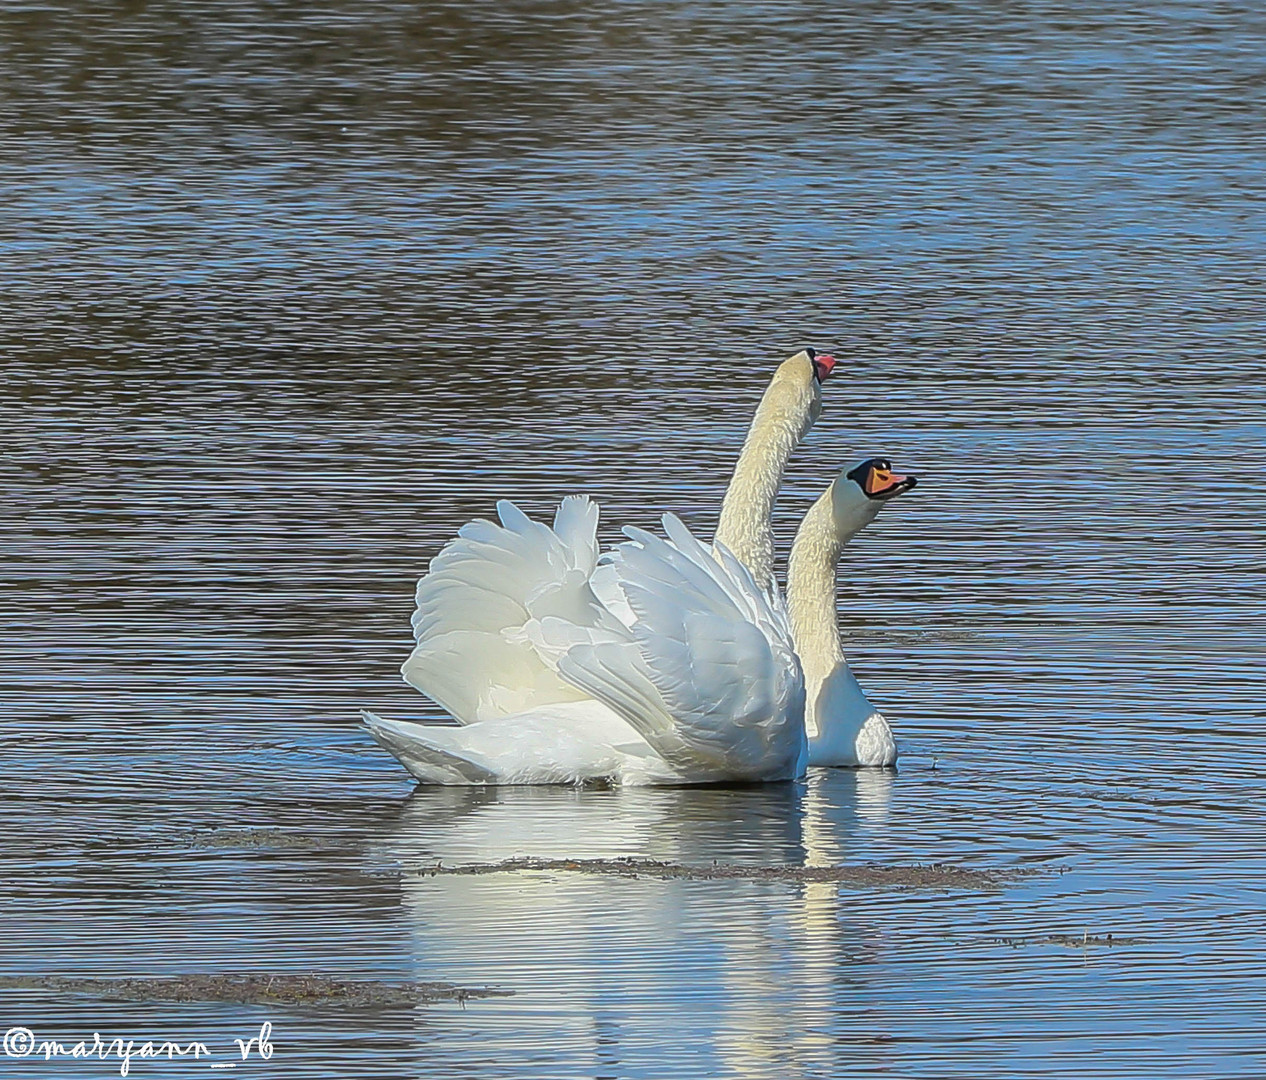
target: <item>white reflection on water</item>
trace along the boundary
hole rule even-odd
[[[883,943],[850,916],[838,884],[637,878],[558,871],[518,871],[480,875],[406,874],[401,897],[412,931],[418,976],[514,989],[514,998],[480,1003],[480,1023],[436,1014],[428,1019],[451,1055],[454,1040],[471,1039],[470,1052],[492,1070],[523,1053],[554,1053],[568,1075],[653,1067],[672,1070],[687,1058],[705,1057],[718,1075],[767,1076],[823,1065],[837,1037],[840,1012],[863,1009],[866,968]],[[850,835],[883,825],[892,778],[888,773],[815,774],[806,785],[763,788],[587,791],[532,788],[419,790],[410,801],[390,842],[391,855],[412,868],[498,862],[515,857],[595,859],[636,858],[703,866],[716,862],[779,866],[829,865],[848,860]]]

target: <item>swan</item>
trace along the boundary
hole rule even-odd
[[[630,539],[599,564],[596,536],[599,509],[582,496],[562,500],[553,529],[532,521],[509,501],[497,504],[501,525],[473,521],[435,558],[419,586],[413,624],[417,645],[402,669],[405,680],[447,709],[464,728],[409,724],[363,714],[371,734],[421,781],[443,783],[548,783],[610,778],[626,783],[678,783],[722,779],[771,779],[798,774],[803,756],[803,682],[791,647],[786,612],[773,578],[772,511],[787,460],[821,412],[820,385],[836,365],[834,358],[806,348],[780,364],[759,404],[724,500],[717,540],[709,552],[671,514],[664,519],[667,543],[639,530],[625,530]]]
[[[896,763],[897,749],[888,721],[871,705],[848,666],[841,643],[836,614],[836,571],[843,545],[871,521],[888,501],[916,486],[917,477],[895,473],[887,458],[871,458],[841,472],[805,515],[793,541],[787,569],[787,599],[794,645],[803,670],[806,687],[805,723],[809,749],[808,765],[888,767]]]
[[[603,558],[624,606],[601,602],[589,585],[599,564],[597,540],[598,507],[582,495],[563,499],[552,529],[530,519],[509,501],[498,504],[502,525],[472,521],[433,563],[431,578],[449,584],[442,597],[476,600],[481,592],[518,605],[518,625],[503,628],[500,641],[529,649],[538,665],[582,696],[482,718],[474,701],[475,719],[462,727],[422,725],[362,714],[374,738],[422,782],[449,784],[575,783],[598,780],[629,785],[650,785],[795,779],[807,765],[889,766],[897,759],[889,723],[869,703],[846,663],[837,629],[835,575],[841,549],[888,501],[917,485],[916,477],[894,473],[888,459],[872,458],[840,473],[805,516],[792,547],[786,606],[777,590],[765,591],[722,544],[706,547],[671,513],[663,517],[667,541],[632,526],[623,530],[629,539]],[[433,678],[427,692],[443,705],[464,689],[461,672],[450,669],[450,684]],[[424,602],[418,640],[427,640],[435,615]]]
[[[407,723],[362,713],[372,735],[421,782],[447,784],[527,784],[607,782],[630,786],[790,779],[802,773],[807,752],[804,722],[804,683],[780,593],[759,588],[752,576],[723,546],[706,547],[671,513],[663,517],[667,540],[635,527],[623,529],[628,539],[601,558],[622,603],[603,602],[589,585],[598,563],[598,506],[582,495],[563,499],[552,528],[532,520],[507,500],[497,504],[501,524],[471,521],[434,561],[419,593],[418,648],[405,666],[407,679],[467,723],[460,727]],[[470,631],[445,631],[452,618],[485,618],[501,630],[486,635],[501,681],[490,692],[480,673],[469,679],[460,640],[455,653],[441,639]],[[418,649],[427,668],[419,678]]]

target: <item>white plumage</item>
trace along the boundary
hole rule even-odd
[[[787,779],[800,774],[807,751],[803,725],[804,685],[781,598],[758,589],[747,570],[722,548],[705,548],[673,514],[664,516],[667,541],[639,529],[625,529],[629,539],[604,558],[601,577],[610,608],[588,584],[597,566],[598,507],[582,495],[562,500],[553,529],[529,519],[509,501],[497,504],[501,524],[473,521],[435,559],[419,586],[414,625],[418,644],[402,670],[407,681],[445,707],[464,725],[457,728],[389,721],[365,713],[371,732],[421,781],[435,783],[572,783],[599,780],[635,784]]]
[[[841,475],[804,518],[788,568],[789,613],[772,577],[773,543],[769,520],[788,456],[819,414],[819,380],[835,361],[805,351],[780,364],[756,414],[725,500],[717,543],[706,547],[672,514],[662,518],[667,539],[626,527],[628,540],[603,557],[597,544],[598,506],[582,495],[563,499],[552,528],[529,518],[508,500],[497,504],[500,524],[473,520],[437,555],[419,586],[413,624],[417,645],[401,670],[406,681],[447,709],[461,726],[422,725],[363,714],[373,736],[423,782],[443,784],[534,784],[603,781],[630,785],[782,780],[800,776],[806,765],[890,765],[897,751],[886,721],[869,703],[845,662],[835,621],[835,571],[842,545],[875,516],[883,501],[915,484],[875,458]]]

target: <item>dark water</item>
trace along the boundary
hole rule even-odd
[[[0,666],[5,944],[0,974],[129,976],[271,971],[498,986],[514,996],[402,1009],[117,1003],[34,989],[0,992],[5,1021],[49,1038],[202,1039],[222,1062],[267,1019],[276,1049],[251,1075],[555,1077],[1214,1077],[1266,1075],[1266,832],[1262,810],[1266,331],[1266,14],[1250,4],[534,2],[133,3],[0,7],[0,317],[4,621]],[[672,508],[708,535],[740,440],[772,364],[807,343],[841,358],[820,423],[794,461],[777,522],[785,544],[805,506],[844,462],[884,452],[923,481],[847,551],[840,604],[855,670],[896,726],[903,760],[896,774],[819,772],[801,786],[699,791],[421,790],[355,726],[360,707],[403,718],[438,718],[399,678],[415,579],[456,527],[508,495],[538,514],[575,490],[604,503],[604,535]],[[1042,870],[999,891],[899,892],[771,882],[650,880],[547,872],[419,878],[417,868],[534,855],[785,865],[930,862]],[[5,1076],[108,1076],[118,1063],[5,1060]],[[204,1075],[207,1065],[143,1062],[131,1076]]]

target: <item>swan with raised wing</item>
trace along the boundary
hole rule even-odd
[[[503,525],[473,521],[437,559],[439,573],[493,597],[504,621],[511,603],[519,610],[502,629],[505,656],[518,654],[519,667],[502,666],[515,685],[485,701],[461,697],[461,671],[440,678],[429,669],[425,692],[442,704],[474,709],[474,721],[458,727],[404,723],[365,716],[373,736],[423,782],[457,784],[528,784],[598,781],[637,785],[787,779],[799,774],[805,761],[804,684],[780,595],[757,587],[749,572],[726,550],[701,544],[674,515],[665,515],[666,540],[630,526],[629,539],[603,558],[621,603],[602,603],[588,584],[598,560],[598,506],[581,495],[562,500],[553,529],[529,519],[509,502],[497,504]],[[432,618],[419,624],[419,647],[431,641]],[[427,663],[445,661],[440,647]]]
[[[539,664],[583,696],[474,720],[462,728],[391,721],[364,714],[373,736],[423,782],[450,784],[572,783],[600,780],[631,785],[792,779],[808,765],[883,766],[895,763],[896,749],[888,723],[868,702],[843,657],[835,615],[835,572],[841,549],[891,499],[915,486],[915,478],[894,473],[886,459],[870,459],[840,474],[806,516],[796,536],[788,572],[788,613],[777,591],[762,590],[721,544],[706,549],[673,514],[664,516],[668,541],[629,527],[629,539],[603,558],[622,605],[601,603],[588,586],[599,560],[596,537],[598,507],[582,496],[563,500],[552,528],[530,520],[509,502],[499,504],[503,525],[473,521],[437,559],[432,574],[449,581],[449,599],[470,587],[521,606],[517,624],[503,629],[503,641],[529,649]],[[433,623],[423,620],[418,639],[427,640]],[[429,693],[439,701],[444,689],[433,685]]]
[[[498,504],[502,525],[472,521],[435,560],[419,587],[414,625],[418,646],[403,668],[406,680],[445,707],[466,726],[457,728],[390,721],[364,714],[374,736],[422,782],[458,784],[577,782],[598,779],[634,784],[786,779],[802,772],[806,755],[802,674],[793,652],[787,615],[772,579],[772,534],[767,521],[787,457],[818,414],[817,383],[834,362],[806,351],[784,363],[767,390],[744,447],[722,515],[752,560],[770,577],[761,586],[720,540],[709,552],[673,515],[665,516],[666,542],[640,530],[625,529],[630,540],[599,562],[596,535],[598,509],[585,498],[564,499],[552,530],[527,518],[511,503]],[[758,530],[749,506],[764,501],[765,531]]]
[[[529,521],[512,503],[498,504],[502,525],[473,521],[435,559],[419,584],[413,625],[417,645],[402,669],[405,680],[444,707],[466,729],[399,723],[365,715],[375,738],[400,758],[419,779],[442,783],[535,782],[575,781],[615,772],[629,781],[651,782],[663,772],[663,760],[633,728],[558,671],[559,650],[542,649],[544,618],[565,615],[595,633],[618,634],[638,621],[618,581],[615,559],[598,566],[597,507],[572,498],[561,505],[553,530]],[[805,348],[779,365],[760,401],[723,502],[719,539],[739,549],[738,562],[714,558],[696,571],[725,577],[729,588],[744,592],[743,574],[733,575],[744,566],[767,608],[778,592],[772,577],[774,546],[770,520],[787,460],[821,413],[821,383],[833,370],[834,358]],[[785,616],[776,624],[786,638]],[[673,772],[663,782],[683,780]]]

